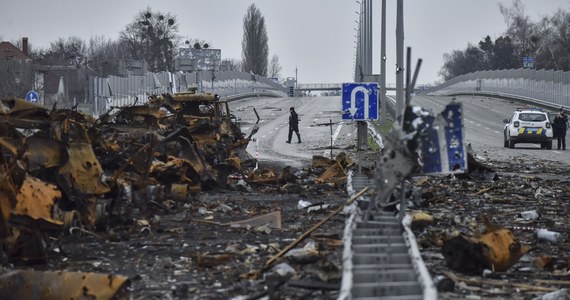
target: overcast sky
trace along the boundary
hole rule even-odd
[[[352,0],[177,0],[160,1],[156,0],[100,0],[94,1],[72,0],[0,0],[0,40],[15,41],[27,36],[32,47],[44,48],[57,39],[77,36],[85,40],[97,35],[117,40],[119,34],[140,10],[150,6],[153,11],[176,14],[179,24],[179,34],[184,37],[196,38],[210,42],[212,47],[221,49],[222,59],[241,59],[241,47],[243,18],[249,5],[255,3],[265,18],[269,42],[270,57],[277,54],[283,69],[281,77],[294,77],[297,67],[299,83],[336,83],[353,81],[356,23],[359,4]],[[404,0],[405,46],[412,46],[412,60],[424,59],[417,83],[431,83],[439,79],[438,73],[443,62],[443,54],[458,49],[464,49],[469,42],[475,44],[488,34],[494,38],[499,36],[507,29],[497,3],[512,6],[512,0]],[[396,0],[387,0],[387,83],[395,83],[395,31]],[[559,8],[570,10],[570,0],[522,0],[529,16],[535,21],[544,16],[550,16]],[[379,73],[381,0],[374,0],[373,6],[374,30],[374,73]]]

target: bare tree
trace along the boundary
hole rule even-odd
[[[504,18],[507,28],[505,35],[511,38],[515,50],[515,54],[518,61],[522,62],[522,56],[535,56],[540,47],[540,33],[537,25],[531,21],[529,16],[525,12],[525,8],[521,1],[522,0],[513,0],[512,7],[507,7],[501,4],[499,6],[500,11]]]
[[[570,70],[570,14],[568,11],[558,10],[552,17],[543,19],[541,23],[547,24],[541,36],[544,41],[544,46],[538,51],[536,60],[539,67],[547,69],[554,69],[567,71]]]
[[[102,36],[96,36],[89,39],[88,46],[87,56],[83,59],[82,64],[85,67],[100,76],[105,76],[109,74],[118,74],[118,67],[119,59],[127,59],[132,58],[129,51],[124,43],[119,40],[115,40],[107,39]]]
[[[199,49],[207,49],[212,47],[212,44],[201,39],[195,38],[186,38],[184,42],[184,43],[188,48]]]
[[[178,46],[180,39],[178,32],[178,24],[175,16],[168,13],[154,12],[148,7],[137,15],[132,23],[128,24],[126,28],[120,33],[120,39],[129,49],[132,57],[136,59],[144,59],[149,65],[150,71],[173,71],[174,63],[175,50]]]
[[[242,63],[240,60],[236,59],[223,59],[221,65],[223,70],[226,71],[238,71],[242,70]]]
[[[45,65],[77,65],[78,60],[86,56],[88,47],[85,41],[78,37],[73,36],[66,39],[60,38],[53,42],[51,42],[48,48],[40,51],[40,62]]]
[[[474,45],[468,44],[467,48],[464,51],[456,50],[449,54],[448,53],[444,54],[444,63],[439,73],[445,80],[448,80],[459,75],[465,74],[476,71],[484,70],[487,65],[485,52]]]
[[[267,74],[269,49],[268,44],[268,39],[265,25],[265,21],[259,9],[253,3],[248,7],[245,17],[244,15],[243,28],[244,30],[242,44],[242,53],[243,71],[259,75],[266,76]]]
[[[269,74],[268,74],[270,78],[279,78],[282,70],[282,68],[279,62],[279,58],[277,55],[273,55],[270,61],[269,66]]]

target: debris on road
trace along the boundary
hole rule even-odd
[[[17,270],[0,274],[0,293],[3,299],[11,300],[34,299],[56,300],[63,299],[96,299],[100,300],[111,299],[128,299],[126,288],[129,282],[128,277],[107,274],[72,272],[59,272],[24,270]]]

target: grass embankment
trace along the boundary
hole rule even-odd
[[[385,118],[385,119],[382,125],[381,125],[379,120],[373,122],[376,127],[377,130],[379,130],[379,134],[383,137],[387,136],[389,132],[392,128],[393,126],[393,122],[391,118]],[[368,145],[370,150],[374,151],[378,151],[381,149],[380,148],[373,139],[372,137],[368,136]]]

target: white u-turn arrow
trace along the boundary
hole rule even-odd
[[[351,102],[350,111],[352,118],[354,118],[357,111],[356,104],[356,95],[359,91],[360,92],[364,93],[364,114],[363,119],[368,119],[369,117],[369,98],[370,92],[366,87],[362,86],[356,86],[351,92],[351,96],[350,100]]]

